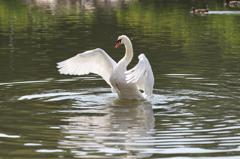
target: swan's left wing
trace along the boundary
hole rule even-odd
[[[139,90],[143,90],[146,96],[151,96],[152,94],[154,83],[154,78],[151,66],[148,60],[144,54],[141,54],[138,56],[139,60],[139,61],[137,65],[131,69],[125,72],[126,76],[126,79],[127,83],[135,83],[137,86]]]

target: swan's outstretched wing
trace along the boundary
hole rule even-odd
[[[144,54],[142,54],[138,56],[139,60],[138,64],[136,66],[129,70],[125,72],[126,76],[126,79],[127,83],[135,83],[137,86],[139,90],[143,90],[145,94],[145,95],[149,96],[153,95],[152,94],[154,83],[154,78],[151,66],[148,60]]]
[[[62,74],[75,75],[83,75],[91,73],[94,73],[99,75],[111,86],[109,79],[113,69],[116,65],[116,63],[104,50],[97,48],[98,49],[91,50],[81,53],[77,54],[77,55],[66,60],[58,63],[57,64],[58,71]]]

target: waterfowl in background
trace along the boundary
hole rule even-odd
[[[232,7],[230,8],[240,7],[240,1],[232,0],[225,0],[225,6]]]
[[[208,8],[204,9],[197,9],[194,7],[192,7],[191,13],[194,14],[207,14],[209,10]]]

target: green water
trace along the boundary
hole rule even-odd
[[[101,158],[105,159],[148,158],[202,159],[209,158],[240,158],[240,35],[240,16],[238,8],[224,7],[224,2],[220,0],[202,1],[180,0],[135,0],[129,1],[119,0],[91,0],[87,1],[75,0],[0,0],[0,148],[0,159],[67,158]],[[114,44],[119,34],[126,34],[132,39],[135,55],[130,67],[137,63],[137,55],[144,52],[151,63],[155,78],[154,96],[149,102],[118,101],[116,94],[112,94],[108,85],[97,76],[92,75],[79,77],[59,75],[56,68],[56,63],[83,51],[96,48],[102,48],[117,62],[124,54],[123,48],[115,50]],[[211,12],[207,15],[193,15],[189,13],[192,6],[204,8],[207,4]]]

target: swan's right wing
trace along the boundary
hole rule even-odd
[[[147,96],[151,96],[152,94],[154,83],[154,78],[151,66],[148,60],[144,54],[142,54],[138,56],[139,60],[138,64],[136,66],[129,70],[125,72],[126,76],[126,79],[127,83],[135,83],[139,90],[143,90],[145,95]]]
[[[82,53],[80,53],[64,61],[57,63],[57,67],[59,70],[60,74],[75,75],[83,75],[87,74],[92,73],[99,75],[111,86],[110,81],[110,76],[114,67],[116,66],[116,62],[103,50],[98,48],[97,49],[86,51]]]

